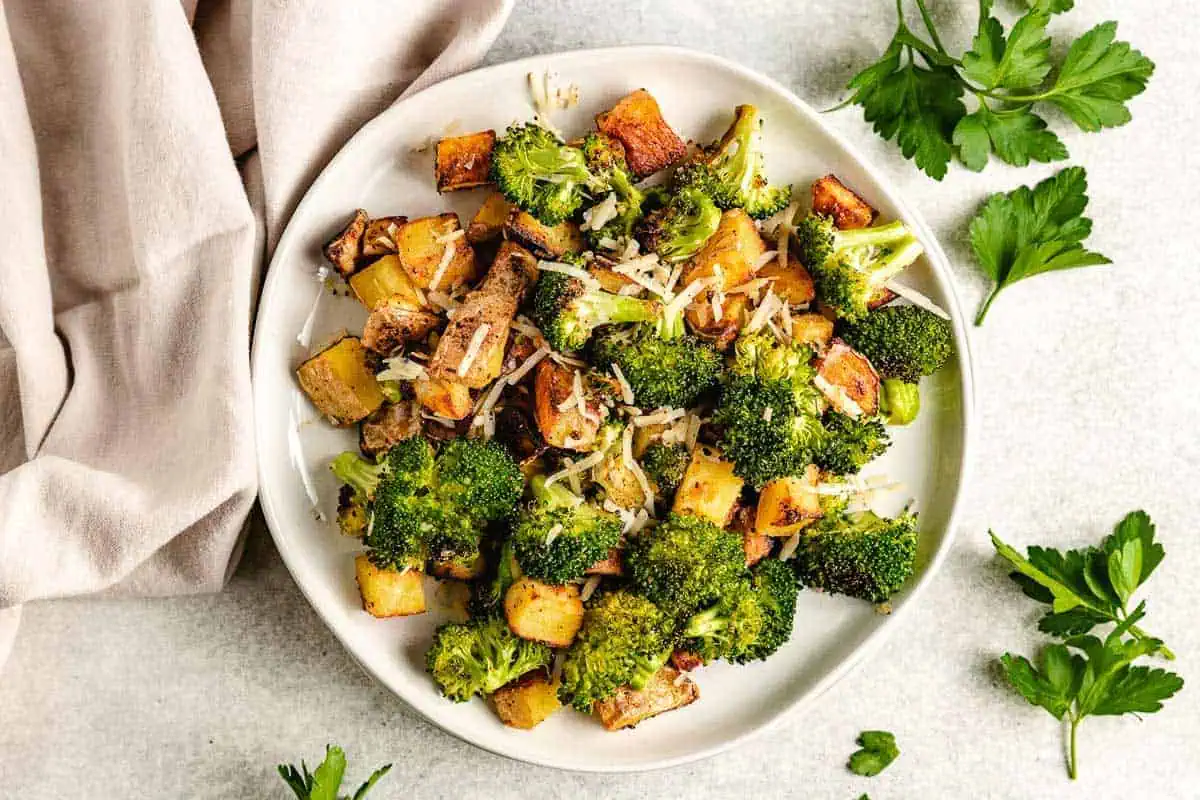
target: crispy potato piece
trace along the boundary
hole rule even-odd
[[[426,303],[403,268],[399,259],[394,253],[379,258],[349,278],[349,284],[357,299],[369,310],[373,310],[389,302],[399,302],[406,308],[414,310],[422,310],[426,308]]]
[[[469,388],[461,382],[426,377],[414,381],[412,385],[416,397],[422,406],[434,415],[453,420],[460,420],[469,415],[472,407],[472,401]]]
[[[546,671],[542,669],[532,671],[497,690],[491,698],[498,716],[505,725],[525,730],[534,728],[562,707],[557,695],[559,683],[551,681]]]
[[[636,427],[632,444],[634,457],[640,459],[651,444],[661,440],[663,434],[670,426],[667,424],[657,424],[640,426]]]
[[[606,497],[624,509],[634,509],[644,506],[645,496],[635,473],[624,464],[622,458],[618,456],[607,458],[593,468],[592,479],[604,489]]]
[[[323,254],[343,278],[350,276],[357,268],[357,259],[363,255],[363,239],[368,223],[368,216],[365,210],[358,209],[351,220],[344,229],[324,245]]]
[[[815,181],[812,186],[812,210],[816,213],[832,217],[836,226],[840,229],[851,229],[868,227],[877,215],[874,209],[855,193],[844,185],[835,175],[829,174]]]
[[[512,208],[511,204],[498,192],[490,194],[472,218],[467,228],[466,239],[473,244],[478,244],[494,240],[502,234]]]
[[[854,350],[842,340],[834,338],[826,352],[814,361],[817,372],[815,383],[835,409],[852,417],[875,415],[879,407],[880,378],[867,358]]]
[[[803,477],[789,476],[773,480],[765,485],[760,494],[755,519],[755,534],[765,537],[789,537],[822,516],[820,497],[814,489],[819,479],[819,472],[815,466],[809,464]]]
[[[744,294],[726,295],[724,302],[720,304],[721,314],[719,320],[712,306],[712,294],[706,291],[701,293],[700,298],[705,301],[703,305],[691,306],[685,311],[685,318],[698,336],[709,341],[719,350],[725,351],[749,321],[753,313],[748,296]]]
[[[596,116],[596,126],[602,132],[618,140],[624,148],[627,161],[632,172],[639,177],[645,177],[677,162],[686,155],[686,144],[664,119],[656,99],[646,89],[638,89],[625,96],[608,111]]]
[[[773,278],[772,291],[790,306],[801,306],[811,304],[815,299],[815,291],[812,276],[793,253],[788,252],[786,267],[780,265],[778,259],[774,259],[755,274],[759,278]]]
[[[634,690],[627,686],[618,690],[612,697],[594,704],[593,711],[605,728],[611,731],[634,726],[644,720],[662,713],[689,705],[699,698],[699,687],[683,673],[671,666],[665,666],[654,675],[642,690]]]
[[[792,315],[792,338],[794,342],[803,343],[821,350],[827,347],[832,339],[834,332],[834,322],[819,313],[810,312]]]
[[[671,665],[681,672],[687,672],[700,667],[704,666],[704,661],[699,655],[691,651],[681,649],[677,649],[672,652],[670,659]]]
[[[469,564],[465,565],[455,560],[431,560],[429,567],[430,574],[440,578],[466,581],[481,577],[486,570],[486,562],[482,554]]]
[[[589,575],[619,576],[623,574],[623,563],[620,548],[614,548],[609,551],[607,556],[594,564],[584,572]]]
[[[574,404],[563,411],[557,407],[573,394],[574,375],[575,370],[569,366],[561,365],[549,358],[545,358],[537,365],[534,384],[535,406],[535,419],[543,438],[550,446],[583,452],[591,449],[596,439],[601,423],[600,405],[590,398],[587,402],[590,417],[585,417]]]
[[[537,268],[532,256],[520,246],[506,241],[501,247],[488,273],[477,289],[467,294],[455,312],[439,341],[428,368],[429,376],[460,381],[470,388],[478,389],[488,385],[499,375],[502,368],[512,320],[530,284],[530,276]],[[482,340],[468,365],[463,363],[480,333],[483,329]]]
[[[570,645],[582,624],[584,610],[579,587],[572,584],[558,586],[544,583],[525,576],[515,582],[506,592],[504,600],[505,614],[509,627],[515,635],[525,639],[542,642],[553,647],[565,647]]]
[[[505,222],[505,233],[511,239],[527,247],[542,258],[555,259],[569,253],[578,253],[583,251],[585,246],[582,234],[577,224],[567,220],[552,227],[544,225],[531,215],[514,207]]]
[[[360,423],[359,447],[363,454],[369,457],[373,457],[385,452],[400,442],[419,434],[421,430],[421,421],[410,402],[406,401],[394,404],[386,403]]]
[[[400,263],[414,284],[421,289],[436,289],[447,292],[462,284],[473,281],[477,276],[478,269],[474,251],[463,235],[449,242],[443,239],[461,229],[457,214],[448,213],[412,220],[399,228],[396,241]],[[441,276],[436,287],[431,286],[448,247],[453,248],[453,256]]]
[[[874,294],[868,302],[867,305],[870,310],[874,310],[888,304],[897,299],[898,295],[885,286],[881,286],[876,289]]]
[[[393,568],[381,569],[372,564],[366,555],[360,555],[355,558],[356,577],[365,611],[378,618],[415,615],[426,612],[423,572],[413,567],[402,572]]]
[[[588,269],[588,273],[599,283],[601,289],[615,294],[625,287],[636,283],[632,279],[625,275],[618,273],[607,267],[598,266],[595,261]]]
[[[370,220],[367,226],[363,240],[363,247],[362,252],[364,256],[373,256],[398,252],[395,239],[400,226],[408,222],[408,218],[404,216],[389,216]]]
[[[742,537],[744,555],[747,567],[751,567],[769,555],[773,546],[773,539],[767,536],[756,533],[754,527],[756,512],[756,507],[739,504],[729,529]]]
[[[695,255],[683,272],[679,286],[684,287],[699,278],[708,278],[715,274],[714,267],[719,266],[722,278],[720,289],[727,290],[747,281],[754,275],[754,268],[766,249],[753,219],[741,209],[731,209],[723,213],[718,228]]]
[[[384,305],[371,312],[364,327],[362,340],[365,347],[384,356],[390,355],[400,349],[406,342],[422,340],[438,325],[441,319],[438,315],[429,312],[411,310],[397,302]]]
[[[359,338],[344,336],[300,365],[297,371],[299,383],[317,409],[336,425],[348,425],[363,419],[382,405],[384,398],[374,374],[367,365],[367,354]]]
[[[682,514],[689,514],[707,519],[723,529],[730,521],[744,484],[744,480],[734,474],[734,464],[721,460],[721,454],[715,447],[701,445],[695,449],[675,496],[672,511]]]
[[[436,146],[435,176],[438,192],[444,192],[472,188],[488,183],[492,150],[496,140],[495,130],[486,130],[480,132],[459,136],[440,139]]]

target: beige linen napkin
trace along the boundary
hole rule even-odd
[[[0,620],[0,665],[12,644],[21,602],[92,593],[159,595],[218,590],[236,561],[240,532],[257,489],[248,360],[251,316],[261,266],[305,188],[352,132],[398,97],[476,64],[500,31],[512,0],[212,0],[4,0],[0,5]]]

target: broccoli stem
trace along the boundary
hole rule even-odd
[[[630,296],[618,295],[605,292],[590,292],[583,301],[590,316],[594,319],[599,320],[597,324],[639,322],[647,321],[652,318],[656,310],[655,306],[642,299]]]
[[[661,653],[654,656],[639,658],[634,671],[629,681],[630,687],[637,691],[643,689],[654,675],[660,670],[670,657],[673,648],[669,647]]]
[[[369,496],[373,494],[386,469],[384,464],[375,464],[364,459],[352,451],[347,451],[338,455],[331,463],[331,469],[337,478],[343,483],[351,486],[359,493],[365,496]]]
[[[577,497],[570,489],[561,484],[547,485],[546,477],[542,474],[532,478],[531,489],[535,498],[541,503],[552,508],[571,506],[575,504]]]
[[[834,249],[839,250],[845,247],[890,245],[908,239],[912,239],[911,233],[902,221],[897,220],[883,225],[857,229],[839,230],[834,233]]]
[[[722,632],[727,626],[727,619],[719,615],[717,606],[691,616],[683,632],[684,638],[709,638]]]

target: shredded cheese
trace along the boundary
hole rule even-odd
[[[778,557],[781,560],[789,560],[793,558],[799,546],[801,538],[801,532],[796,532],[785,542],[780,551]]]
[[[635,399],[633,390],[624,375],[619,365],[613,361],[611,367],[621,389],[623,402],[627,405],[632,405]]]
[[[697,278],[692,281],[684,290],[677,295],[669,302],[664,310],[664,317],[674,317],[705,289],[709,282],[708,278]]]
[[[782,227],[777,238],[777,256],[780,269],[785,269],[787,268],[790,227]]]
[[[574,462],[570,459],[563,459],[567,466],[561,470],[547,477],[546,486],[548,487],[559,481],[579,474],[587,471],[604,459],[604,452],[597,452],[589,455],[577,462]]]
[[[891,291],[915,305],[945,320],[951,320],[950,315],[930,298],[920,292],[893,279],[888,281],[884,285]]]
[[[455,428],[458,421],[426,412],[422,411],[421,416],[422,418],[433,422],[447,428]]]
[[[702,423],[701,417],[697,414],[691,414],[689,420],[686,435],[685,445],[689,452],[695,449],[698,439],[699,433]]]
[[[548,548],[563,530],[563,526],[561,523],[557,523],[551,527],[547,533],[544,544]]]
[[[753,267],[753,271],[756,272],[769,264],[777,257],[778,251],[776,250],[770,250],[761,255],[756,261]]]
[[[772,289],[770,287],[759,304],[745,330],[750,333],[756,332],[764,326],[775,311],[778,300]]]
[[[771,406],[767,406],[762,413],[762,417],[763,421],[768,422],[772,421],[773,415],[773,409]]]
[[[412,381],[425,377],[426,371],[423,366],[402,356],[386,359],[386,368],[375,376],[378,381]]]
[[[599,230],[607,224],[618,215],[617,198],[615,192],[610,192],[604,200],[583,212],[583,222],[580,226],[581,231]]]
[[[544,346],[540,347],[532,354],[518,367],[509,374],[506,378],[507,383],[511,384],[515,384],[519,382],[542,360],[550,353],[550,348]]]
[[[589,599],[599,586],[601,581],[601,576],[597,575],[593,575],[588,577],[583,586],[580,593],[580,597],[581,601],[585,602]]]
[[[557,684],[561,678],[564,663],[566,655],[565,651],[561,650],[555,654],[550,675],[551,684]]]
[[[634,426],[638,427],[642,427],[650,425],[662,424],[671,422],[684,416],[687,412],[683,409],[667,409],[647,415],[637,416],[631,420]]]
[[[578,266],[557,262],[538,260],[538,266],[539,270],[544,271],[561,273],[578,279],[582,281],[591,288],[599,288],[599,284],[597,280],[584,269]]]
[[[459,377],[464,377],[477,357],[489,332],[491,327],[489,323],[482,323],[476,330],[473,335],[466,352],[459,364],[456,372]]]
[[[723,317],[723,309],[722,304],[724,296],[720,293],[713,293],[710,299],[714,322],[720,322]]]
[[[843,388],[832,383],[819,374],[813,377],[813,383],[838,410],[856,419],[862,416],[864,412],[862,408]]]
[[[429,287],[431,292],[438,289],[447,270],[454,258],[457,251],[457,247],[456,242],[452,241],[446,244],[439,264],[431,280]]]
[[[654,496],[647,477],[644,471],[632,455],[633,427],[627,427],[623,433],[622,448],[622,460],[626,468],[633,472],[643,493],[644,506],[648,514],[654,511]]]
[[[461,238],[465,237],[465,230],[460,228],[435,237],[435,241],[440,244],[446,244],[451,243]]]

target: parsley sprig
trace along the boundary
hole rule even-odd
[[[978,26],[970,50],[956,58],[945,48],[924,0],[915,0],[927,39],[914,32],[905,22],[903,0],[896,0],[898,27],[880,60],[858,73],[847,85],[853,93],[845,104],[858,104],[881,138],[897,141],[904,156],[933,178],[942,180],[954,155],[970,170],[982,171],[992,154],[1006,163],[1018,166],[1067,159],[1067,149],[1039,112],[1047,105],[1061,110],[1079,129],[1090,132],[1126,124],[1131,116],[1126,102],[1144,91],[1155,64],[1126,42],[1116,41],[1116,22],[1101,23],[1076,39],[1057,68],[1052,59],[1051,40],[1046,31],[1052,15],[1071,10],[1074,0],[1038,0],[1007,30],[992,13],[994,0],[980,0]],[[973,100],[974,110],[969,113],[963,97]]]
[[[376,770],[358,789],[352,796],[338,794],[342,783],[347,764],[345,754],[341,747],[327,746],[325,759],[311,774],[303,760],[299,769],[294,765],[278,765],[278,772],[299,800],[362,800],[370,790],[391,768],[391,763]]]
[[[1157,712],[1183,685],[1183,678],[1166,670],[1133,664],[1138,658],[1156,654],[1172,660],[1174,656],[1161,640],[1147,634],[1137,625],[1145,617],[1145,601],[1129,612],[1127,604],[1166,555],[1162,545],[1155,541],[1155,527],[1146,512],[1136,511],[1128,514],[1099,546],[1063,552],[1043,547],[1029,547],[1026,557],[991,534],[996,551],[1016,568],[1011,576],[1029,597],[1052,606],[1039,622],[1039,629],[1065,641],[1044,647],[1036,665],[1023,656],[1006,653],[999,659],[1007,679],[1028,702],[1044,709],[1057,719],[1069,722],[1068,772],[1073,780],[1078,774],[1077,728],[1085,717]],[[1100,624],[1114,624],[1104,639],[1088,633]]]
[[[859,776],[870,777],[876,776],[891,764],[900,754],[894,735],[886,731],[862,731],[857,740],[861,748],[850,756],[847,766],[850,771]]]

